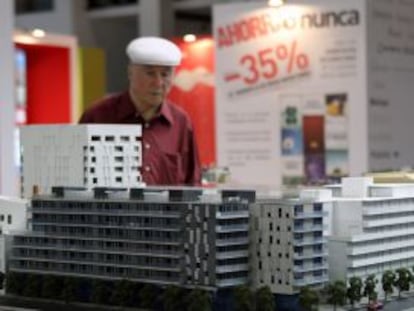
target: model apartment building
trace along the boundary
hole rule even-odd
[[[22,179],[21,183],[22,187],[21,192],[23,197],[28,198],[32,196],[33,191],[41,193],[50,193],[51,186],[85,187],[90,189],[94,187],[140,187],[142,183],[140,169],[142,165],[142,146],[141,142],[142,130],[139,125],[99,124],[83,125],[39,125],[25,126],[21,128]]]
[[[385,270],[394,270],[401,267],[410,268],[414,265],[414,184],[374,184],[372,177],[362,177],[358,178],[342,178],[342,184],[328,187],[333,190],[333,205],[331,216],[332,221],[329,246],[330,280],[340,279],[345,280],[353,276],[357,276],[363,278],[371,274],[381,275]]]
[[[4,273],[6,272],[7,264],[7,257],[10,252],[11,236],[20,233],[27,232],[28,213],[29,205],[29,201],[25,199],[15,198],[0,196],[0,271]]]
[[[291,295],[299,292],[300,288],[304,286],[323,287],[328,281],[328,250],[327,237],[328,229],[327,220],[332,198],[330,190],[321,189],[317,190],[302,190],[298,198],[257,197],[256,202],[251,205],[250,228],[251,248],[250,248],[252,287],[257,288],[267,285],[273,293]]]
[[[58,187],[54,187],[51,194],[36,195],[32,198],[31,215],[31,230],[23,234],[16,234],[13,239],[13,247],[10,254],[9,271],[61,275],[115,280],[125,278],[134,281],[188,287],[218,288],[238,285],[247,283],[249,267],[249,258],[248,254],[249,242],[248,236],[249,204],[255,200],[255,192],[246,190],[204,190],[196,188],[133,188],[126,190],[98,187],[92,191]]]
[[[192,287],[198,286],[214,289],[249,283],[256,288],[267,284],[273,293],[289,295],[297,293],[304,286],[323,287],[328,281],[347,280],[353,276],[365,277],[371,274],[381,275],[385,270],[414,266],[414,184],[375,184],[372,177],[344,177],[341,184],[299,191],[293,198],[256,195],[254,190],[239,190],[184,188],[143,188],[141,181],[141,129],[135,125],[55,125],[51,126],[29,126],[22,129],[23,181],[23,194],[31,198],[32,188],[38,188],[31,202],[29,231],[14,234],[9,267],[10,271],[79,276],[108,279],[128,278],[136,281]]]

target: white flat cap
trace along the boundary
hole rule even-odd
[[[162,38],[156,37],[143,37],[132,40],[126,48],[126,52],[132,64],[137,64],[158,65],[163,66],[176,66],[180,64],[182,56],[181,52],[177,45],[170,41]]]

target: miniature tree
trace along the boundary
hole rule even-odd
[[[235,310],[238,311],[252,311],[254,310],[253,299],[252,294],[250,290],[247,286],[242,285],[234,288],[234,294]]]
[[[168,286],[164,292],[162,296],[163,305],[165,311],[168,311],[183,310],[182,302],[183,290],[180,288],[176,286]]]
[[[123,306],[130,306],[135,293],[134,292],[134,283],[128,280],[124,279],[123,280],[117,281],[115,285],[114,291],[111,298],[112,303],[116,305]]]
[[[256,292],[256,311],[274,311],[275,309],[275,303],[273,295],[269,287],[268,286],[264,286],[259,288]]]
[[[401,296],[401,292],[404,291],[408,291],[410,288],[410,284],[412,276],[411,272],[406,268],[400,268],[396,270],[396,275],[395,286],[398,290],[398,298],[402,297]]]
[[[4,287],[5,274],[4,273],[0,271],[0,289],[3,289]]]
[[[365,280],[364,285],[364,296],[368,297],[369,302],[374,301],[376,301],[378,295],[375,289],[376,289],[376,285],[378,282],[374,274],[370,274]]]
[[[41,296],[45,298],[52,299],[56,299],[60,298],[61,287],[60,284],[60,280],[58,277],[51,275],[45,275],[43,278],[41,289]]]
[[[91,300],[93,303],[100,304],[104,304],[108,302],[109,291],[106,282],[102,280],[93,280],[92,284],[91,293]]]
[[[328,297],[327,301],[334,306],[334,310],[336,310],[336,306],[339,305],[344,305],[346,301],[346,284],[342,281],[339,280],[327,285],[326,290],[326,291]]]
[[[76,293],[77,283],[75,279],[73,278],[68,277],[64,279],[63,284],[61,295],[61,299],[65,301],[65,303],[68,303],[76,300]]]
[[[23,296],[32,297],[37,297],[40,295],[41,281],[41,277],[40,275],[30,274],[27,278],[25,284],[23,292]]]
[[[359,302],[361,300],[362,296],[362,282],[361,278],[355,276],[350,278],[349,282],[349,286],[347,289],[347,297],[349,300],[351,304],[352,308],[354,308],[354,306],[355,302]]]
[[[154,286],[150,284],[146,284],[140,289],[139,294],[139,301],[140,307],[147,309],[152,309],[153,305],[154,305],[154,301],[156,297],[156,290]]]
[[[394,289],[394,285],[396,280],[396,276],[394,272],[390,270],[388,270],[383,273],[381,281],[382,282],[382,286],[385,296],[385,301],[387,301],[388,295],[390,295],[393,293]]]
[[[211,309],[211,300],[210,296],[208,292],[197,288],[196,288],[192,290],[191,291],[186,298],[187,311],[210,311]]]
[[[25,282],[25,275],[20,273],[11,272],[7,272],[6,277],[6,292],[12,294],[20,295],[23,291]]]
[[[310,287],[306,286],[301,288],[299,295],[299,305],[303,308],[308,311],[318,311],[319,297],[317,293],[317,292]]]

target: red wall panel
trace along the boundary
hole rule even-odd
[[[17,46],[23,49],[27,54],[27,124],[69,123],[71,120],[70,61],[69,49],[63,47],[23,44],[17,44]]]

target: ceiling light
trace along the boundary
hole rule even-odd
[[[31,33],[33,37],[40,38],[44,37],[46,33],[45,32],[44,30],[40,29],[33,29]]]
[[[284,0],[269,0],[268,3],[269,6],[276,7],[280,6],[284,4]]]
[[[195,42],[197,38],[196,35],[192,34],[187,34],[183,36],[183,40],[186,42]]]

